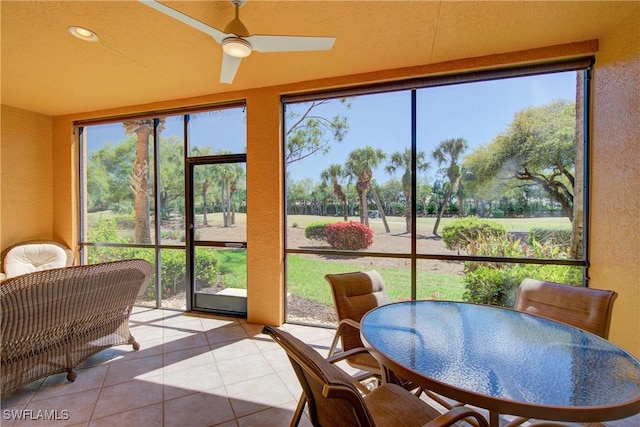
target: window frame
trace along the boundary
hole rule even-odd
[[[288,283],[287,258],[289,254],[300,254],[342,257],[385,258],[408,259],[410,263],[411,277],[411,299],[416,299],[416,289],[417,265],[420,260],[489,262],[514,264],[562,265],[580,267],[583,271],[582,286],[588,286],[589,252],[589,207],[590,143],[590,89],[591,76],[595,59],[592,55],[573,59],[491,69],[437,76],[413,78],[400,81],[363,85],[329,90],[281,95],[282,117],[286,117],[287,104],[342,98],[346,97],[409,90],[411,95],[412,200],[417,200],[417,167],[416,163],[417,143],[417,89],[528,76],[549,74],[559,72],[582,71],[582,142],[583,146],[582,173],[583,208],[582,253],[580,259],[526,258],[473,255],[421,254],[417,253],[417,203],[411,203],[411,253],[395,253],[346,251],[329,249],[311,249],[289,248],[287,236],[287,201],[285,196],[283,203],[283,220],[285,272],[285,289]],[[287,195],[286,164],[286,122],[282,130],[282,163],[285,168],[283,183],[283,193]],[[285,300],[285,319],[287,319],[287,304]]]
[[[183,159],[185,178],[185,200],[187,191],[186,184],[187,162],[195,157],[189,155],[189,119],[193,114],[237,108],[246,109],[246,99],[227,102],[169,109],[151,111],[135,114],[127,114],[73,121],[74,134],[78,135],[78,208],[78,242],[81,265],[87,262],[87,247],[138,248],[154,250],[154,275],[156,295],[155,308],[163,308],[161,287],[162,251],[171,250],[187,250],[187,241],[179,245],[161,243],[161,223],[157,220],[151,231],[155,239],[151,244],[125,243],[91,242],[86,239],[87,233],[85,213],[86,195],[86,171],[88,159],[84,134],[85,128],[89,126],[121,123],[126,120],[135,120],[150,119],[154,121],[152,136],[153,140],[153,203],[150,211],[156,218],[160,218],[160,204],[157,196],[160,192],[161,179],[160,174],[160,137],[159,122],[161,117],[183,116]],[[189,311],[191,299],[187,297],[186,304]],[[185,261],[186,274],[190,273]]]

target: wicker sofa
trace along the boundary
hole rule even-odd
[[[66,371],[68,381],[74,381],[76,377],[75,367],[99,351],[116,345],[132,344],[134,351],[140,347],[129,331],[129,319],[135,300],[151,276],[152,268],[147,261],[135,259],[90,265],[61,268],[31,273],[7,279],[0,284],[2,346],[1,351],[1,395],[4,396],[35,380],[52,374]]]

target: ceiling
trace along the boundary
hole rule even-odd
[[[4,104],[52,116],[93,111],[210,94],[414,66],[601,38],[640,5],[638,1],[575,1],[502,1],[296,1],[250,0],[240,10],[240,17],[252,34],[336,36],[333,50],[320,52],[254,53],[243,60],[232,84],[219,84],[222,49],[211,37],[135,1],[2,1],[0,5],[1,33],[1,97]],[[167,5],[220,30],[234,17],[234,8],[228,0],[214,1],[161,1]],[[73,25],[84,26],[96,32],[101,39],[96,43],[84,42],[71,36],[66,28]]]

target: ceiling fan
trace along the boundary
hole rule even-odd
[[[235,18],[221,31],[154,0],[138,0],[146,5],[158,11],[182,22],[213,37],[215,41],[222,45],[223,57],[220,78],[220,83],[232,83],[242,58],[249,56],[252,51],[263,52],[319,51],[331,49],[335,41],[334,37],[293,36],[277,35],[251,35],[239,18],[239,8],[248,0],[230,0],[235,7]]]

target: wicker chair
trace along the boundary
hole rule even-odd
[[[358,382],[304,343],[286,332],[267,325],[262,332],[271,336],[286,352],[303,390],[311,422],[315,426],[341,427],[346,426],[427,426],[431,427],[448,426],[467,418],[472,418],[480,427],[488,427],[486,420],[477,411],[464,407],[456,408],[446,413],[442,414],[410,392],[395,384],[384,384],[372,391],[362,390]],[[297,411],[290,425],[297,426],[301,413]]]
[[[531,279],[525,279],[520,285],[514,309],[519,311],[537,315],[569,324],[595,334],[604,338],[608,337],[612,306],[617,295],[615,291],[593,289]]]
[[[1,370],[2,397],[32,381],[53,374],[66,371],[68,381],[74,381],[76,377],[75,367],[99,351],[116,345],[131,344],[136,351],[140,347],[130,332],[128,322],[135,300],[152,274],[152,267],[146,260],[127,260],[122,261],[47,270],[6,279],[0,286],[1,329],[2,333]]]

